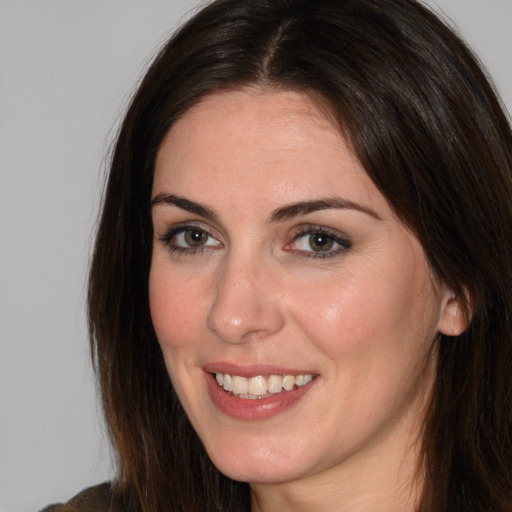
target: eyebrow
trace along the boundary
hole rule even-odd
[[[285,220],[299,215],[303,215],[321,210],[332,209],[346,209],[355,210],[366,214],[380,221],[384,220],[374,211],[370,208],[352,201],[335,197],[328,198],[310,201],[300,202],[289,205],[276,209],[271,215],[269,219],[270,222]]]
[[[161,193],[154,197],[151,202],[151,207],[161,204],[167,204],[176,206],[184,210],[198,215],[212,221],[218,221],[218,216],[211,208],[177,195]]]
[[[375,211],[370,208],[352,201],[335,197],[299,202],[281,207],[273,211],[269,218],[269,223],[276,222],[326,209],[344,209],[355,210],[366,214],[381,222],[383,220]],[[151,202],[151,206],[162,204],[167,204],[176,206],[184,210],[198,215],[210,220],[218,222],[219,218],[213,209],[196,202],[177,195],[161,193],[155,196]]]

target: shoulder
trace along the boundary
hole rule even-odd
[[[103,484],[85,489],[67,502],[62,504],[55,504],[46,507],[39,512],[126,512],[126,508],[121,503],[117,502],[113,499],[112,487],[110,483],[103,483]]]

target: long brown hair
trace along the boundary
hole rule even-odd
[[[455,291],[471,319],[468,329],[458,337],[439,339],[438,374],[425,423],[420,466],[425,484],[420,512],[465,511],[512,511],[512,136],[507,116],[480,65],[458,36],[416,0],[218,0],[205,7],[173,36],[151,65],[131,103],[119,133],[112,159],[90,274],[89,311],[91,345],[107,422],[119,467],[116,492],[130,509],[153,512],[166,508],[175,511],[249,511],[249,485],[228,479],[213,467],[174,394],[151,323],[148,300],[148,280],[153,235],[150,214],[150,199],[155,155],[168,129],[200,98],[212,92],[253,84],[305,92],[321,100],[351,143],[364,168],[399,217],[417,236],[437,277]]]

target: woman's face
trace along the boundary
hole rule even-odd
[[[435,371],[435,334],[449,330],[454,306],[449,290],[434,284],[421,245],[395,216],[338,131],[307,96],[296,92],[249,90],[214,93],[200,102],[174,125],[158,152],[153,190],[154,243],[150,279],[150,300],[152,320],[172,382],[189,418],[215,465],[231,478],[256,483],[279,483],[322,474],[335,474],[380,462],[385,471],[414,444]]]

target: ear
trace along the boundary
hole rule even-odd
[[[439,321],[438,326],[438,332],[448,336],[457,336],[466,330],[469,324],[471,313],[467,314],[467,310],[460,298],[456,297],[455,293],[451,289],[444,287]]]

